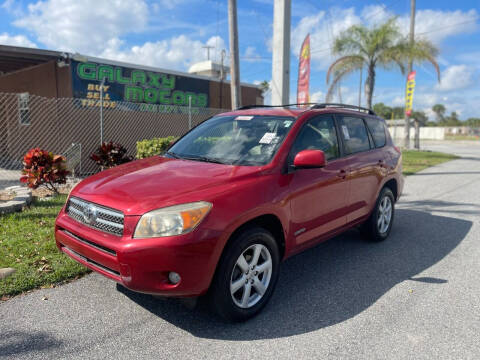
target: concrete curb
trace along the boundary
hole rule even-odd
[[[9,191],[15,192],[15,199],[11,200],[4,203],[0,203],[0,215],[22,210],[26,206],[31,204],[32,200],[32,191],[28,188],[16,185],[18,186],[11,186],[4,189],[4,190]]]

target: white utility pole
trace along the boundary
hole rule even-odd
[[[410,46],[412,46],[414,42],[415,15],[416,1],[417,0],[411,0],[411,4],[410,25],[410,29],[409,38]],[[404,146],[407,150],[410,146],[410,117],[405,114],[404,142]],[[412,58],[410,58],[408,64],[408,71],[407,76],[412,71],[413,65]]]
[[[228,3],[229,36],[230,48],[230,65],[231,103],[232,109],[240,108],[241,104],[241,93],[239,76],[239,55],[238,34],[237,11],[237,4],[236,0],[229,0]]]
[[[289,85],[290,75],[290,38],[291,16],[291,0],[274,0],[273,35],[272,52],[273,50],[272,61],[272,105],[281,105],[289,103],[289,95],[290,89]]]

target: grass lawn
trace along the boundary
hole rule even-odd
[[[9,267],[14,267],[18,271],[12,276],[0,281],[0,299],[5,299],[9,297],[35,288],[47,286],[49,287],[67,280],[75,278],[88,272],[87,268],[75,262],[57,249],[54,239],[54,222],[56,217],[66,200],[66,195],[60,195],[54,199],[46,201],[35,201],[30,208],[20,212],[0,216],[0,268]]]
[[[445,138],[445,140],[462,141],[480,141],[480,136],[472,135],[446,135]]]
[[[459,158],[458,156],[439,152],[420,151],[412,150],[402,150],[403,164],[403,175],[410,175],[429,167],[448,161]]]

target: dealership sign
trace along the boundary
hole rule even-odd
[[[73,97],[81,99],[83,106],[99,106],[101,81],[105,79],[103,88],[104,98],[104,106],[114,108],[117,102],[122,101],[155,105],[188,106],[191,100],[191,107],[209,107],[208,95],[209,91],[209,81],[190,77],[123,67],[89,62],[80,62],[72,60],[72,75]]]

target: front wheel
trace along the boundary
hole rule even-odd
[[[231,244],[227,247],[218,266],[211,290],[211,303],[215,311],[227,321],[244,321],[256,315],[266,304],[272,295],[278,277],[279,259],[279,252],[277,244],[271,233],[262,228],[252,227],[242,232],[232,240]]]
[[[371,215],[367,221],[362,225],[362,232],[369,240],[377,242],[385,240],[388,236],[392,227],[394,216],[394,196],[391,190],[387,186],[381,191]]]

